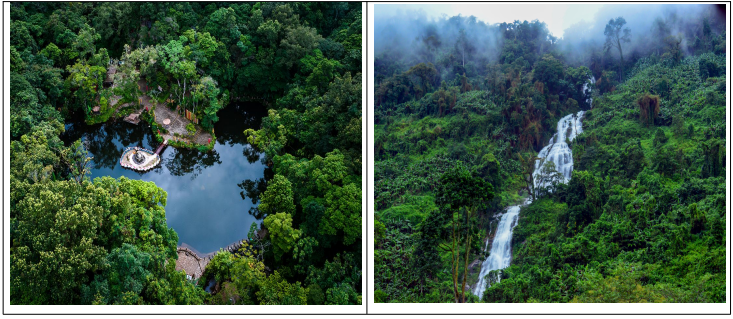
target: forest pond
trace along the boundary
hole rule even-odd
[[[256,103],[232,103],[218,112],[219,120],[214,127],[217,138],[214,150],[206,152],[168,147],[161,153],[161,164],[147,172],[139,172],[121,167],[119,161],[124,148],[138,146],[153,150],[160,144],[152,136],[150,126],[144,121],[137,125],[118,120],[96,125],[86,125],[81,119],[68,122],[62,138],[67,145],[77,139],[82,139],[93,158],[91,166],[91,178],[106,176],[152,181],[167,192],[166,216],[168,225],[178,233],[180,245],[184,243],[202,253],[212,252],[247,237],[252,222],[261,222],[247,212],[255,205],[247,196],[244,185],[263,179],[267,168],[262,162],[264,155],[253,149],[247,142],[243,131],[249,128],[259,129],[261,120],[267,114],[266,107]]]

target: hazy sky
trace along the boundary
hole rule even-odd
[[[400,12],[415,11],[423,11],[427,18],[437,18],[443,15],[450,17],[458,15],[467,16],[474,16],[481,20],[490,24],[509,22],[516,20],[525,21],[531,21],[536,19],[546,23],[550,32],[557,37],[562,37],[565,29],[583,20],[591,21],[600,8],[607,4],[594,4],[536,3],[514,3],[510,4],[494,3],[456,3],[444,4],[429,3],[425,4],[374,4],[375,18],[380,18],[395,16],[399,18]]]

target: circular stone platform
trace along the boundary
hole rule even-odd
[[[139,171],[146,171],[152,169],[160,163],[160,156],[151,151],[143,148],[135,147],[130,147],[125,150],[122,155],[120,162],[121,166],[127,168]]]

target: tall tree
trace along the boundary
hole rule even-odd
[[[77,140],[67,148],[64,148],[61,152],[61,156],[64,162],[67,166],[72,177],[77,183],[82,184],[86,175],[90,173],[90,168],[89,168],[92,158],[81,140]]]
[[[450,244],[440,244],[443,250],[451,253],[451,272],[453,284],[454,300],[457,304],[466,302],[465,290],[468,273],[468,265],[472,244],[472,239],[476,236],[475,220],[479,209],[483,208],[486,202],[492,199],[494,194],[492,186],[481,178],[470,172],[461,165],[441,175],[438,187],[438,193],[437,203],[442,214],[447,216],[451,219]],[[462,257],[460,245],[464,244]],[[460,274],[461,266],[463,271],[462,278]]]
[[[609,23],[605,26],[604,35],[607,37],[604,46],[605,51],[615,47],[618,51],[620,56],[620,81],[623,81],[624,65],[623,56],[622,43],[629,43],[631,37],[630,28],[623,28],[627,21],[622,17],[617,17],[619,18],[609,20]]]
[[[456,50],[461,56],[461,66],[465,68],[466,59],[466,55],[471,53],[474,48],[470,41],[467,38],[465,29],[461,29],[457,40],[455,46]]]
[[[188,40],[185,36],[181,36],[178,40],[172,40],[167,44],[161,47],[162,62],[166,70],[171,73],[177,84],[175,92],[176,96],[176,103],[179,105],[185,106],[185,95],[189,83],[193,83],[198,76],[196,69],[196,62],[188,60],[184,47]]]
[[[527,191],[528,191],[533,201],[536,199],[536,192],[535,187],[534,174],[535,162],[541,158],[531,154],[527,155],[524,157],[519,153],[517,153],[521,164],[522,174],[524,176],[523,180],[525,181]]]
[[[102,86],[102,82],[106,74],[106,71],[104,67],[94,66],[78,62],[72,66],[67,66],[67,70],[69,73],[66,84],[73,97],[76,98],[77,106],[82,106],[87,115],[91,113],[91,106],[95,101],[99,94],[99,90]]]

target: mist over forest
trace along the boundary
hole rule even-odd
[[[377,35],[374,40],[376,63],[380,63],[387,56],[399,62],[389,70],[402,72],[406,66],[423,62],[437,64],[448,58],[461,39],[461,30],[465,31],[465,39],[470,45],[470,53],[466,58],[466,75],[482,72],[488,63],[511,63],[512,55],[501,55],[501,47],[506,39],[516,40],[517,34],[511,32],[532,25],[525,36],[535,39],[538,43],[531,55],[530,62],[546,53],[551,52],[573,66],[585,65],[593,69],[595,77],[600,77],[599,68],[590,67],[596,59],[600,63],[615,63],[611,61],[600,62],[602,58],[618,59],[618,52],[604,50],[603,45],[605,41],[604,29],[609,20],[622,16],[626,21],[625,28],[631,29],[631,41],[624,49],[624,55],[631,57],[630,63],[655,51],[661,56],[673,37],[681,41],[680,48],[686,56],[701,50],[704,25],[706,20],[713,35],[719,34],[725,30],[725,6],[689,4],[614,4],[604,6],[592,17],[587,17],[581,22],[567,28],[562,36],[550,34],[545,23],[541,21],[520,21],[497,23],[490,21],[482,21],[473,16],[431,17],[423,10],[400,10],[392,15],[374,16],[374,31]]]

